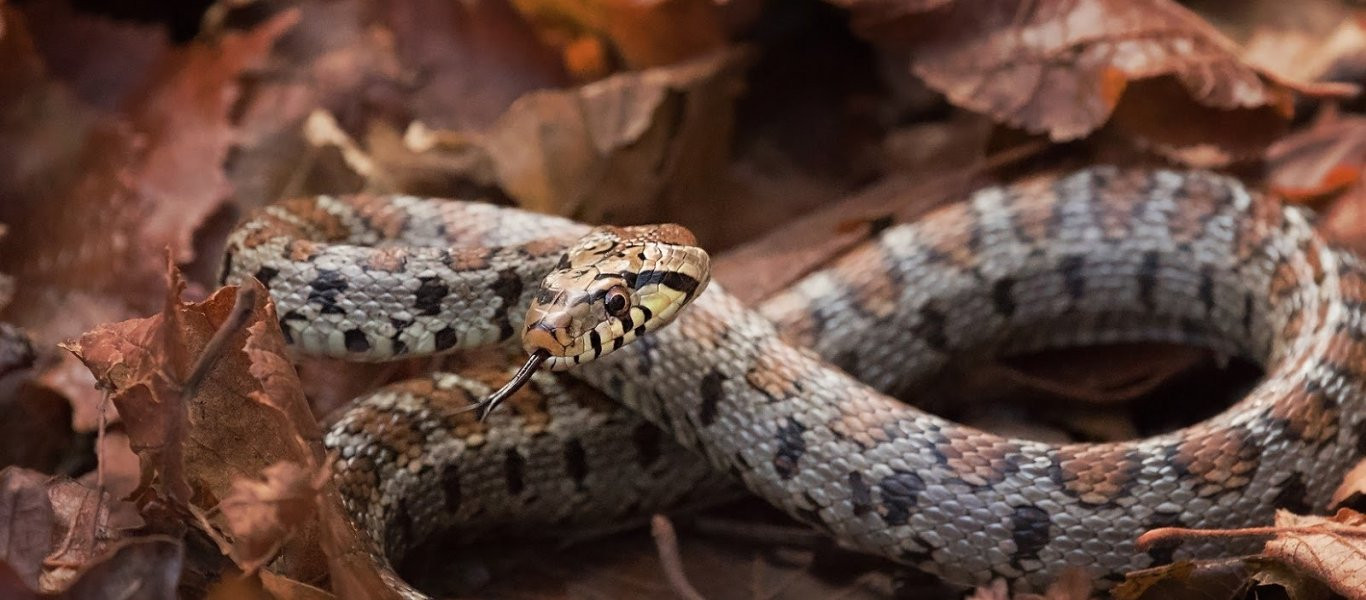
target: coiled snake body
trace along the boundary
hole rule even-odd
[[[1228,527],[1267,523],[1275,507],[1322,508],[1346,468],[1366,450],[1362,385],[1366,353],[1366,272],[1356,257],[1326,246],[1300,212],[1250,192],[1233,179],[1201,172],[1137,171],[1100,167],[988,189],[910,224],[896,226],[751,311],[712,283],[674,322],[571,372],[663,429],[769,502],[847,545],[969,584],[1004,576],[1022,588],[1041,588],[1069,564],[1084,567],[1104,584],[1131,570],[1179,558],[1245,551],[1256,541],[1215,541],[1141,551],[1134,539],[1156,526]],[[339,452],[336,478],[357,521],[387,553],[401,552],[432,529],[454,526],[468,534],[515,521],[539,531],[583,517],[601,522],[725,486],[721,478],[660,443],[656,432],[590,396],[559,393],[578,384],[539,375],[539,386],[481,424],[466,407],[495,384],[440,375],[387,388],[362,400],[333,426],[325,442]],[[586,225],[474,203],[359,196],[297,200],[267,208],[237,230],[229,242],[227,282],[256,276],[272,291],[287,338],[303,352],[370,360],[513,340],[542,279]],[[995,436],[918,411],[875,390],[904,392],[952,359],[1074,345],[1126,341],[1166,341],[1205,346],[1264,364],[1267,376],[1244,400],[1210,420],[1161,436],[1119,443],[1057,445]]]

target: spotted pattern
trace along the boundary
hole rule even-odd
[[[1042,588],[1064,567],[1082,567],[1104,584],[1131,570],[1175,560],[1249,551],[1257,541],[1211,540],[1140,551],[1133,541],[1153,526],[1232,527],[1268,523],[1275,507],[1322,508],[1344,470],[1366,450],[1366,412],[1361,405],[1366,377],[1366,278],[1358,258],[1323,245],[1302,213],[1252,193],[1233,179],[1201,172],[1134,171],[1097,167],[1059,178],[1041,177],[985,190],[912,224],[890,226],[869,242],[751,311],[712,283],[672,325],[572,372],[701,453],[718,473],[733,474],[752,492],[855,548],[909,564],[964,584],[1006,577],[1019,589]],[[540,238],[571,239],[589,231],[569,222],[478,205],[389,197],[370,211],[402,211],[411,218],[360,218],[346,199],[325,198],[275,207],[240,228],[229,246],[229,282],[261,273],[279,304],[284,331],[302,351],[369,359],[433,351],[435,331],[454,327],[453,347],[503,342],[501,319],[513,318],[558,259],[520,247]],[[599,430],[611,409],[579,418],[563,413],[531,423],[531,415],[583,404],[524,400],[482,425],[426,395],[381,391],[364,400],[331,430],[326,443],[341,454],[336,471],[350,510],[387,552],[400,552],[424,532],[449,525],[473,536],[486,526],[564,524],[572,513],[615,517],[677,499],[680,487],[711,481],[703,470],[694,472],[639,421]],[[906,391],[953,357],[991,356],[1051,347],[1139,340],[1196,344],[1259,361],[1268,376],[1238,404],[1206,422],[1157,437],[1102,445],[1057,445],[999,438],[920,412],[876,391]],[[403,246],[402,273],[366,267],[372,248]],[[490,388],[480,381],[463,397],[440,375],[432,383],[461,407]],[[450,295],[417,306],[423,277],[436,277]],[[493,291],[493,283],[510,269],[519,275],[521,298]],[[639,469],[629,485],[594,485],[595,477],[622,474],[621,468]],[[475,253],[447,248],[450,240],[488,248]],[[849,373],[830,367],[822,358],[846,357]],[[306,253],[290,250],[294,239],[315,240]],[[352,330],[362,333],[368,348],[346,342]],[[545,433],[575,422],[573,432]],[[538,386],[562,383],[538,375]]]

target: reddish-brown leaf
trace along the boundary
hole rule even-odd
[[[1282,197],[1299,202],[1317,201],[1344,191],[1361,181],[1363,167],[1366,167],[1366,118],[1354,115],[1342,115],[1338,111],[1325,109],[1310,127],[1286,136],[1266,150],[1266,158],[1271,188]]]
[[[247,573],[254,572],[272,558],[291,536],[310,522],[318,500],[318,491],[327,481],[328,471],[316,473],[300,464],[289,462],[280,462],[266,468],[263,472],[264,481],[244,478],[234,481],[228,496],[218,504],[217,510],[223,515],[230,538],[229,548],[234,561]]]
[[[304,401],[291,365],[281,354],[285,349],[266,292],[254,281],[248,289],[225,288],[201,303],[185,303],[178,298],[185,285],[172,267],[166,306],[161,315],[103,326],[68,346],[87,364],[118,405],[133,447],[142,458],[146,485],[152,485],[177,502],[202,512],[218,504],[220,499],[242,494],[241,481],[252,481],[268,466],[283,461],[315,468],[322,463],[321,434]],[[286,554],[290,568],[315,571],[321,563],[314,534],[306,532],[289,539],[306,541]],[[253,567],[266,558],[253,551],[243,551],[252,557],[247,567]],[[286,523],[293,530],[303,519]],[[315,529],[310,519],[305,529]],[[232,530],[230,521],[220,526]]]
[[[1190,132],[1200,119],[1182,111],[1205,106],[1265,126],[1283,126],[1290,116],[1292,89],[1241,62],[1234,45],[1192,12],[1169,0],[1091,0],[1041,2],[968,0],[907,6],[879,1],[838,0],[852,11],[856,29],[883,45],[910,50],[911,70],[958,105],[987,114],[1000,121],[1060,141],[1083,137],[1104,124],[1125,99],[1135,114],[1126,116],[1127,130],[1158,150],[1188,153],[1181,158],[1211,162],[1210,153],[1196,154],[1192,144],[1209,145],[1221,159],[1245,155],[1251,142],[1269,143],[1270,138],[1240,139],[1228,132],[1201,126]],[[1132,82],[1166,75],[1179,82],[1177,95],[1166,88],[1131,90]],[[1147,118],[1147,110],[1155,110],[1182,127],[1157,127],[1166,123]]]

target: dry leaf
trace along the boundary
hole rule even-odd
[[[202,303],[184,303],[178,298],[185,286],[172,267],[167,305],[161,315],[104,326],[68,345],[91,369],[119,407],[128,435],[144,466],[144,486],[151,485],[175,501],[203,512],[240,491],[240,481],[253,479],[265,468],[282,460],[315,467],[322,464],[321,433],[306,406],[291,365],[285,357],[276,316],[265,291],[253,282],[251,289],[224,288]],[[307,531],[291,539],[285,558],[286,567],[317,576],[323,560],[317,553],[316,532]],[[248,569],[264,558],[246,550]]]
[[[43,559],[53,548],[53,533],[56,521],[48,494],[48,484],[50,476],[20,468],[10,467],[0,470],[0,520],[5,526],[0,528],[0,558],[19,579],[30,589],[38,589]]]
[[[92,598],[109,598],[112,591],[123,591],[131,595],[118,597],[158,599],[178,597],[177,590],[184,553],[181,541],[165,536],[149,536],[120,541],[112,546],[108,554],[94,561],[81,571],[64,596],[75,599]]]
[[[1193,13],[1169,0],[1089,0],[1026,3],[962,0],[908,6],[876,1],[838,0],[852,11],[855,28],[883,46],[909,49],[912,70],[957,105],[989,115],[1002,122],[1061,141],[1083,137],[1103,125],[1129,95],[1126,131],[1158,149],[1188,152],[1187,158],[1210,159],[1196,154],[1190,143],[1207,144],[1225,158],[1244,155],[1253,142],[1269,143],[1271,138],[1238,139],[1227,132],[1198,126],[1198,116],[1187,119],[1185,111],[1196,105],[1241,114],[1234,117],[1271,127],[1284,125],[1290,117],[1292,89],[1240,61],[1235,46]],[[1133,82],[1165,75],[1179,81],[1177,96],[1164,86],[1130,91]],[[1162,129],[1143,109],[1150,109],[1183,126]]]
[[[1326,584],[1335,592],[1351,600],[1366,600],[1366,515],[1347,509],[1341,509],[1331,517],[1297,515],[1284,511],[1277,511],[1276,526],[1283,529],[1265,547],[1264,554],[1310,574]]]
[[[1363,168],[1366,164],[1366,117],[1339,114],[1337,110],[1323,110],[1310,127],[1284,137],[1266,151],[1270,187],[1279,195],[1292,201],[1308,202],[1322,199],[1352,187],[1361,181]]]
[[[231,537],[229,548],[234,561],[247,573],[253,573],[271,559],[290,537],[311,520],[318,497],[318,491],[326,482],[330,472],[326,471],[317,472],[293,462],[280,462],[266,468],[263,472],[264,480],[240,479],[234,481],[229,495],[218,504],[217,509],[224,517]]]

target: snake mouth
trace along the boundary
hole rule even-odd
[[[551,356],[548,350],[540,349],[531,354],[528,360],[516,373],[510,381],[474,406],[478,411],[478,420],[482,422],[503,402],[527,383],[545,360]]]

